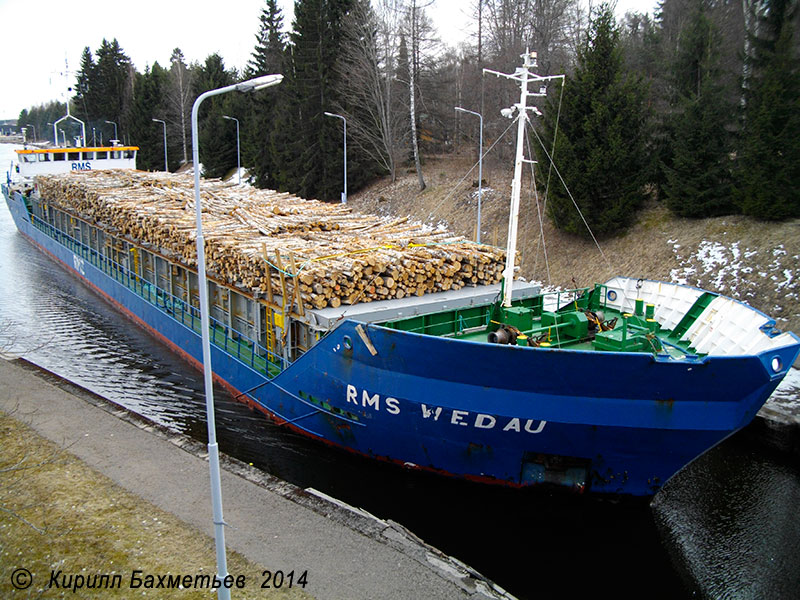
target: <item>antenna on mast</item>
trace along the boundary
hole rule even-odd
[[[69,70],[68,60],[65,55],[65,69],[57,74],[63,75],[65,79],[65,90],[61,93],[65,94],[66,115],[59,119],[53,123],[55,145],[58,146],[58,131],[57,127],[58,123],[67,120],[72,119],[81,124],[81,136],[80,145],[86,145],[86,130],[84,122],[71,115],[70,110],[70,99],[72,88],[69,84],[69,79],[70,75],[76,72]]]
[[[537,66],[536,59],[538,53],[527,50],[521,56],[523,63],[513,74],[507,74],[484,68],[483,73],[489,73],[519,82],[521,91],[519,103],[510,108],[504,109],[500,112],[505,116],[512,117],[515,111],[518,122],[516,154],[509,219],[506,264],[503,274],[503,307],[511,307],[513,280],[515,265],[521,189],[522,167],[525,162],[531,163],[536,161],[526,160],[523,156],[525,124],[528,119],[527,111],[531,110],[538,115],[542,114],[533,106],[527,106],[527,100],[529,96],[540,97],[546,95],[546,86],[541,85],[538,92],[528,92],[528,83],[537,82],[543,83],[552,79],[563,78],[563,75],[551,76],[541,76],[531,72],[530,69]]]

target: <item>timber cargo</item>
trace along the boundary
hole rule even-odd
[[[202,195],[207,266],[210,276],[228,285],[238,286],[259,294],[295,296],[305,309],[396,298],[501,281],[504,252],[494,247],[479,246],[453,234],[411,222],[408,218],[392,219],[354,213],[348,206],[304,199],[288,194],[205,180]],[[36,184],[43,202],[136,244],[144,244],[190,268],[196,267],[193,183],[190,175],[169,175],[130,171],[97,171],[39,177]]]

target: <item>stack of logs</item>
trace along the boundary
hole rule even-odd
[[[356,213],[345,205],[304,199],[288,194],[225,183],[218,180],[201,181],[201,200],[207,271],[212,278],[229,285],[238,285],[257,293],[293,296],[299,308],[321,308],[415,295],[499,282],[506,254],[497,248],[478,245],[445,231],[410,222],[408,218],[388,218]],[[196,238],[193,178],[189,175],[125,171],[97,171],[38,177],[38,192],[45,202],[133,243],[142,244],[190,268],[196,268]]]

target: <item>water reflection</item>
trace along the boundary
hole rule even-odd
[[[694,582],[695,591],[708,598],[797,598],[800,587],[800,522],[796,512],[800,502],[800,467],[786,460],[786,455],[776,453],[743,436],[736,436],[726,443],[714,449],[668,483],[652,502],[654,515],[675,563],[687,579]]]

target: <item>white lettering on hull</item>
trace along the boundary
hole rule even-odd
[[[445,413],[449,412],[449,418],[445,416],[442,421],[455,426],[471,427],[476,429],[489,430],[499,427],[503,432],[510,432],[534,434],[541,433],[545,428],[547,421],[542,420],[501,417],[483,413],[474,413],[470,411],[458,409],[448,409],[438,406],[430,406],[421,402],[420,406],[422,419],[438,422]],[[371,393],[365,389],[360,391],[353,385],[349,383],[346,387],[346,402],[362,408],[370,408],[377,412],[384,410],[390,414],[397,415],[401,412],[399,400],[393,397],[385,397],[377,393]]]

